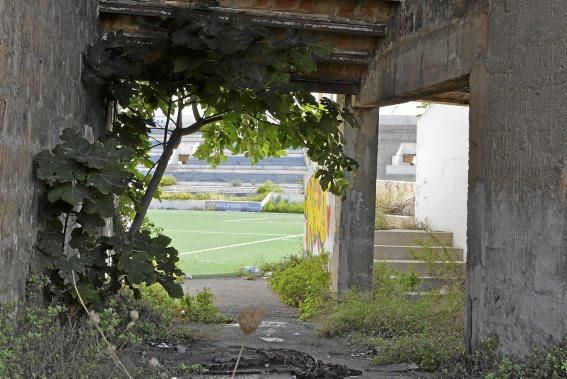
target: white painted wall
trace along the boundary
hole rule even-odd
[[[467,106],[431,104],[417,122],[417,141],[416,152],[417,156],[416,179],[416,221],[427,221],[432,230],[448,231],[453,232],[455,246],[466,249],[467,195],[468,181],[469,111]]]

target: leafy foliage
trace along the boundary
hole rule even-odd
[[[316,316],[322,308],[325,298],[329,295],[330,281],[330,275],[327,270],[328,254],[319,254],[321,255],[302,258],[292,256],[287,260],[276,267],[272,267],[273,273],[269,280],[271,287],[283,303],[297,307],[299,306],[301,318],[306,319]]]
[[[118,117],[115,127],[116,137],[127,146],[137,146],[139,136],[148,133],[147,125],[153,125],[152,116],[158,109],[172,120],[163,132],[171,138],[176,133],[186,135],[201,130],[205,139],[196,152],[196,157],[217,165],[225,158],[224,151],[229,150],[234,154],[245,154],[255,163],[266,156],[281,156],[287,147],[306,147],[308,157],[322,166],[317,174],[323,186],[338,194],[342,193],[348,184],[344,172],[356,169],[357,163],[343,152],[345,141],[339,127],[343,119],[354,128],[358,125],[352,113],[327,98],[318,99],[290,81],[294,75],[311,73],[316,67],[312,57],[330,54],[330,47],[322,42],[290,30],[282,35],[275,36],[266,29],[255,26],[237,16],[221,19],[203,13],[200,17],[163,19],[144,27],[160,31],[159,36],[142,42],[128,37],[121,32],[116,32],[90,50],[88,60],[93,79],[110,84],[108,95],[129,111]],[[174,125],[173,116],[179,109],[198,104],[201,112],[191,126]]]
[[[176,267],[177,251],[169,245],[171,240],[164,236],[153,236],[148,232],[138,232],[129,239],[100,236],[100,228],[105,227],[106,220],[115,214],[115,197],[125,192],[132,180],[132,174],[126,169],[134,154],[132,149],[121,146],[113,139],[91,143],[71,129],[65,129],[60,136],[61,143],[51,150],[42,151],[36,156],[37,176],[45,185],[45,209],[48,217],[52,220],[46,230],[39,232],[36,247],[38,268],[44,268],[49,271],[52,282],[61,290],[69,287],[75,280],[82,296],[89,302],[99,302],[101,294],[115,293],[124,284],[135,289],[134,285],[142,283],[159,283],[173,296],[182,297],[181,287],[174,282],[175,276],[183,274]]]

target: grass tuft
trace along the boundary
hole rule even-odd
[[[267,195],[267,194],[272,192],[276,193],[280,193],[283,192],[282,188],[278,185],[268,180],[258,187],[257,192],[258,194],[262,194]]]
[[[282,199],[279,197],[275,198],[277,199],[273,199],[267,202],[262,210],[263,212],[280,213],[291,213],[304,214],[304,202],[298,203],[289,202],[288,200]]]
[[[177,182],[176,178],[172,176],[168,175],[164,175],[161,180],[160,182],[160,186],[162,187],[171,186],[175,185]]]

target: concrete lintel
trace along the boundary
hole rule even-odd
[[[458,2],[446,0],[433,3],[423,0],[402,3],[397,9],[386,37],[378,42],[376,54],[362,82],[361,93],[355,100],[356,107],[365,107],[384,106],[408,101],[432,98],[438,99],[438,95],[448,92],[456,95],[441,96],[444,102],[462,103],[469,101],[460,94],[467,91],[468,85],[467,79],[472,69],[486,51],[487,35],[488,4],[487,0]]]
[[[100,13],[153,17],[171,17],[176,14],[187,13],[209,13],[222,18],[227,18],[231,16],[244,17],[255,24],[273,28],[288,28],[322,32],[326,32],[353,35],[381,37],[386,34],[386,23],[366,22],[336,17],[331,18],[320,15],[305,15],[291,12],[267,11],[222,7],[212,7],[204,9],[193,6],[183,6],[167,4],[141,3],[126,1],[113,1],[101,0],[99,9]]]

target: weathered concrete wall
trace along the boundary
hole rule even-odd
[[[467,339],[469,348],[476,348],[483,339],[493,336],[499,337],[502,352],[517,355],[524,355],[529,349],[563,341],[567,334],[567,60],[566,52],[567,2],[563,0],[491,1],[488,28],[488,45],[486,57],[471,73],[470,156],[468,218],[468,272]]]
[[[401,2],[388,28],[387,36],[378,43],[376,55],[364,79],[361,94],[356,99],[356,106],[380,106],[418,99],[423,99],[431,95],[463,88],[467,86],[468,76],[474,64],[484,52],[486,32],[486,13],[488,0],[414,0]]]
[[[54,145],[61,130],[68,127],[81,128],[86,124],[96,129],[103,127],[104,111],[102,101],[91,88],[88,92],[81,83],[82,55],[86,50],[86,46],[98,36],[96,0],[0,0],[0,303],[22,297],[38,223],[37,198],[37,183],[33,180],[32,159],[35,154],[43,149]]]

